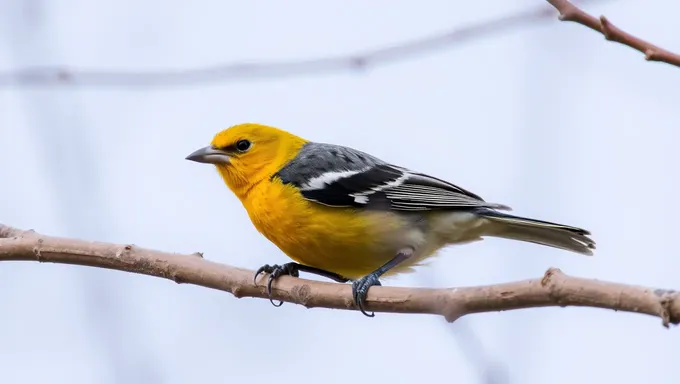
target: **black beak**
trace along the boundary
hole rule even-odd
[[[199,149],[193,152],[186,157],[187,160],[193,161],[201,163],[218,164],[230,164],[230,159],[229,155],[225,152],[221,150],[211,146],[207,146]]]

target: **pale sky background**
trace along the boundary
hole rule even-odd
[[[184,160],[188,153],[207,144],[217,131],[242,121],[272,124],[310,139],[353,146],[390,161],[452,181],[490,200],[511,205],[515,213],[591,229],[599,247],[593,259],[528,243],[493,240],[447,249],[419,273],[385,281],[388,285],[445,287],[496,283],[538,277],[549,267],[559,267],[567,274],[679,290],[677,238],[680,207],[677,203],[680,69],[645,61],[640,53],[609,42],[586,28],[554,19],[364,72],[250,80],[154,89],[94,88],[0,88],[0,222],[59,236],[124,243],[177,252],[203,251],[206,258],[249,269],[288,259],[254,229],[238,200],[228,191],[212,168]],[[369,320],[358,312],[303,308],[289,303],[275,309],[266,299],[235,299],[227,293],[145,276],[75,266],[17,262],[0,264],[0,382],[5,383],[261,383],[398,383],[437,382],[484,383],[483,370],[496,370],[495,384],[568,384],[584,382],[678,383],[680,330],[663,328],[658,318],[589,308],[546,308],[474,315],[451,324],[436,316],[383,314]],[[283,60],[341,54],[435,34],[545,3],[541,1],[285,1],[94,1],[0,0],[0,70],[63,64],[96,69],[185,69],[228,62]],[[606,14],[612,22],[657,44],[680,52],[677,18],[680,3],[668,0],[638,2],[627,0],[586,7],[595,15]]]

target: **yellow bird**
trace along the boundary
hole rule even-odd
[[[367,292],[371,286],[381,285],[379,277],[408,271],[447,245],[469,243],[490,236],[535,243],[589,255],[596,246],[588,231],[580,228],[505,214],[499,210],[510,210],[509,206],[487,202],[477,195],[449,182],[390,163],[358,150],[343,146],[309,141],[281,129],[258,124],[247,123],[230,127],[216,134],[210,145],[192,152],[186,159],[202,163],[214,164],[228,187],[240,200],[257,230],[295,261],[281,265],[264,265],[254,274],[269,273],[268,290],[271,299],[271,282],[282,275],[299,276],[299,272],[313,273],[340,282],[352,281],[353,301],[365,315],[370,316],[364,309]]]

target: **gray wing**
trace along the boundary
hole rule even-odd
[[[510,209],[504,205],[485,202],[481,197],[446,181],[385,162],[366,153],[347,147],[318,143],[308,143],[302,149],[298,156],[273,176],[279,177],[284,184],[292,184],[299,188],[304,198],[329,206],[347,207],[384,208],[405,211],[441,210],[455,210],[479,208]]]

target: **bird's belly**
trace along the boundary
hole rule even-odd
[[[279,188],[262,188],[254,190],[250,198],[244,204],[255,227],[290,258],[297,262],[339,274],[347,278],[356,279],[374,271],[396,256],[398,252],[411,247],[415,252],[410,258],[389,271],[385,276],[410,271],[412,266],[417,265],[446,245],[480,240],[479,222],[474,215],[467,213],[445,213],[427,214],[331,207],[306,200],[292,187],[283,186]]]
[[[377,223],[378,219],[375,214],[348,212],[334,207],[332,212],[320,216],[318,212],[313,216],[296,216],[294,224],[285,226],[288,230],[281,227],[265,235],[292,259],[303,264],[334,272],[351,279],[363,276],[375,270],[395,256],[400,249],[406,246],[409,229],[406,225],[397,223]]]
[[[301,199],[287,198],[275,198],[276,204],[265,203],[268,199],[253,200],[250,204],[262,204],[256,209],[248,209],[252,222],[261,233],[292,259],[300,263],[333,272],[351,279],[359,278],[375,270],[395,256],[402,249],[408,246],[416,246],[423,241],[423,233],[413,223],[411,218],[388,211],[371,211],[329,207]]]

